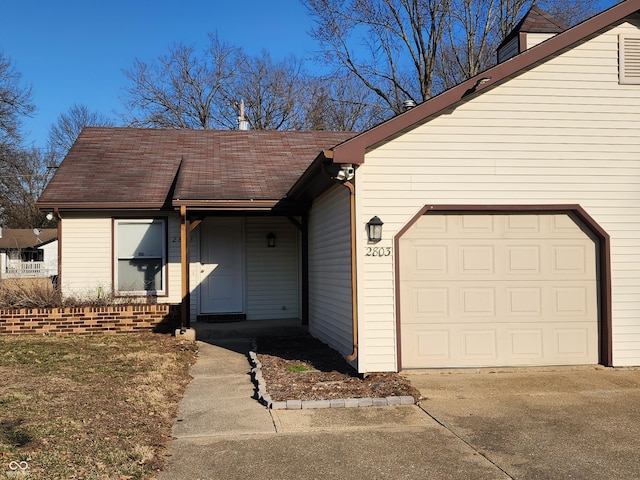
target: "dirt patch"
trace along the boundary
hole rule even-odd
[[[311,336],[300,336],[296,337],[260,337],[257,341],[257,356],[262,365],[262,374],[266,385],[266,389],[273,401],[300,400],[326,400],[348,398],[382,398],[390,396],[412,396],[417,400],[420,394],[405,377],[395,373],[373,373],[362,378],[345,360],[338,352]]]

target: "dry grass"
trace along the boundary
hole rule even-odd
[[[164,457],[178,403],[189,380],[188,368],[195,360],[195,346],[168,336],[147,334],[143,335],[60,337],[0,337],[0,423],[0,478],[14,478],[8,473],[10,462],[28,462],[28,474],[20,478],[54,479],[134,479],[153,478],[164,463]]]
[[[88,291],[83,295],[68,296],[62,297],[59,290],[46,278],[2,279],[0,283],[0,308],[44,308],[67,307],[108,306],[122,304],[141,304],[152,303],[156,301],[151,297],[116,297],[110,290],[98,288],[94,291]]]

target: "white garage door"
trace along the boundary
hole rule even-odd
[[[596,242],[579,227],[569,215],[561,214],[466,214],[429,214],[420,218],[400,239],[400,276],[401,356],[402,368],[594,364],[598,362],[598,286],[596,270]]]

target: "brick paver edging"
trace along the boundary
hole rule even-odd
[[[273,401],[267,391],[265,381],[262,375],[262,365],[257,356],[257,343],[255,339],[251,342],[251,347],[248,355],[252,366],[251,373],[256,390],[255,396],[259,402],[271,409],[308,409],[331,408],[347,408],[377,406],[404,405],[411,405],[415,404],[415,400],[413,396],[392,396],[381,398],[351,398],[324,400],[299,400]]]

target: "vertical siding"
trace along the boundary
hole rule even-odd
[[[349,192],[345,187],[336,185],[314,202],[309,215],[309,329],[312,334],[343,354],[350,354],[352,350],[351,315],[351,297],[350,226]]]
[[[134,216],[130,213],[111,213],[92,214],[89,218],[86,214],[72,213],[65,214],[62,221],[61,253],[62,257],[61,286],[64,295],[95,298],[99,290],[109,293],[112,289],[113,258],[112,253],[112,217]],[[180,223],[178,215],[169,215],[167,223],[167,280],[168,296],[158,297],[159,303],[179,303],[181,299],[180,243]],[[149,219],[155,215],[147,215]]]
[[[367,154],[365,164],[358,169],[358,224],[362,225],[374,214],[383,219],[383,246],[390,246],[393,237],[424,204],[545,204],[578,203],[611,235],[612,298],[613,304],[613,360],[615,365],[640,365],[640,152],[640,86],[618,84],[618,33],[639,32],[636,24],[624,23],[441,115]],[[369,346],[362,360],[370,370],[395,367],[388,354],[395,344],[395,333],[393,257],[363,257],[359,257],[360,313],[367,323],[361,340]]]
[[[245,230],[246,270],[246,311],[248,320],[265,319],[299,318],[299,241],[297,228],[287,219],[280,217],[251,217],[246,219]],[[269,232],[274,233],[276,238],[276,246],[272,248],[267,248],[266,237]]]

